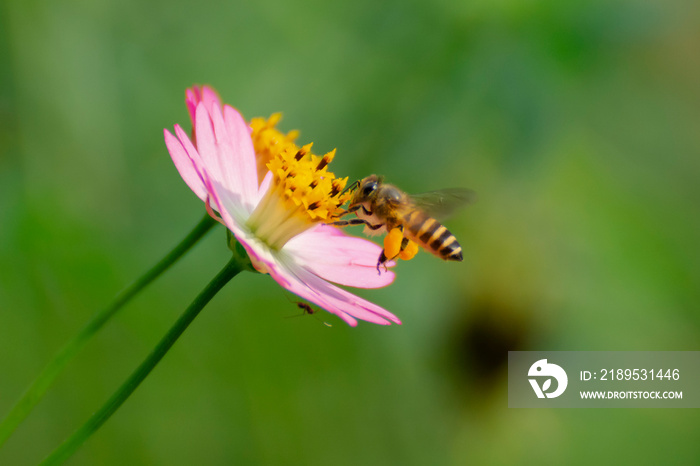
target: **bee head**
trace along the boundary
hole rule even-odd
[[[351,204],[356,204],[364,202],[372,198],[372,197],[377,191],[382,181],[382,179],[376,175],[371,175],[357,182],[357,188],[354,193]]]

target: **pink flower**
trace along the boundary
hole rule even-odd
[[[221,104],[217,94],[209,87],[188,89],[186,102],[193,121],[193,142],[179,125],[175,125],[175,136],[168,131],[164,131],[166,146],[183,180],[206,205],[212,215],[223,223],[246,250],[254,267],[262,273],[267,273],[284,288],[338,316],[353,327],[359,319],[379,324],[401,323],[398,318],[386,310],[330,283],[363,288],[379,288],[393,283],[394,273],[390,271],[377,275],[376,264],[381,248],[370,241],[348,236],[336,228],[323,224],[343,202],[341,192],[346,180],[339,180],[326,168],[334,153],[320,158],[309,153],[310,145],[300,149],[292,144],[269,152],[275,155],[267,164],[268,170],[264,178],[259,181],[256,157],[250,128],[239,113],[230,106]]]

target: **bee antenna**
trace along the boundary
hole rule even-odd
[[[361,181],[357,180],[345,188],[341,193],[341,196],[349,191],[352,191],[356,189],[359,186],[360,182]]]

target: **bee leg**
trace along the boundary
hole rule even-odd
[[[369,216],[373,215],[371,214],[373,213],[362,205],[356,205],[340,212],[339,214],[334,217],[337,218],[341,218],[349,214],[354,213],[360,209],[361,208],[365,215]]]
[[[373,225],[366,220],[358,218],[354,218],[350,220],[342,220],[328,223],[328,225],[343,227],[353,225],[359,225],[363,224],[372,230],[376,230],[384,226],[381,224],[377,225]]]
[[[402,225],[389,230],[389,232],[384,239],[384,247],[377,263],[377,269],[380,273],[380,267],[383,265],[386,272],[388,270],[385,264],[388,260],[392,260],[399,255],[407,243],[408,239],[404,237],[403,229]]]
[[[419,249],[417,244],[407,238],[404,238],[401,247],[400,251],[398,255],[401,259],[406,261],[412,259],[417,253]]]
[[[410,240],[406,237],[405,236],[402,240],[399,254],[404,251],[407,247],[409,243]]]
[[[383,249],[379,257],[376,268],[377,270],[379,275],[381,275],[381,272],[380,267],[384,266],[384,271],[387,273],[388,269],[385,264],[388,260],[384,250]]]
[[[343,211],[338,215],[337,214],[336,218],[340,218],[351,213],[353,213],[360,209],[360,207],[364,207],[360,205],[356,205],[356,206],[351,207]]]

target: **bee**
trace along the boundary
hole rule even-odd
[[[446,189],[410,196],[391,184],[384,183],[383,177],[371,175],[354,183],[347,188],[352,194],[347,210],[343,211],[339,217],[352,213],[356,214],[357,218],[335,221],[329,224],[337,226],[365,225],[365,234],[376,234],[389,233],[377,263],[377,271],[388,261],[396,257],[410,246],[411,241],[440,258],[451,261],[463,261],[462,249],[455,237],[438,219],[446,217],[456,209],[475,200],[475,193],[469,189],[459,188]]]

